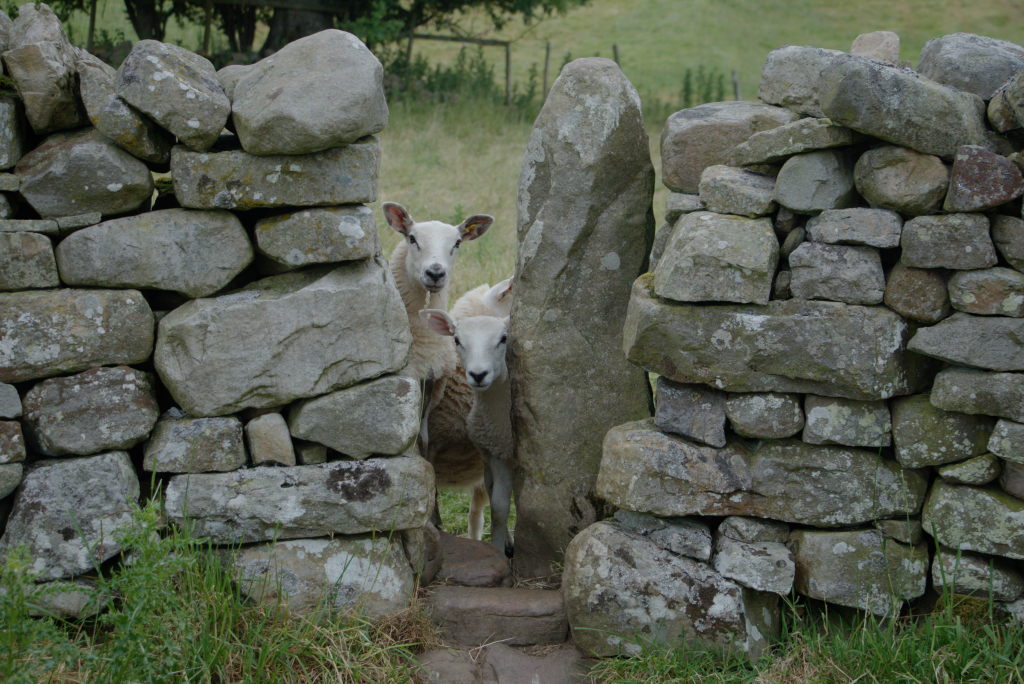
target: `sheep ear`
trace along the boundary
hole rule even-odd
[[[414,223],[413,219],[402,205],[390,202],[386,202],[382,204],[382,210],[389,225],[396,231],[404,235],[406,235]]]
[[[508,300],[512,292],[513,278],[510,277],[493,286],[489,291],[487,297],[496,304],[501,304]]]
[[[473,215],[465,220],[457,227],[463,240],[473,240],[483,235],[492,224],[494,220],[492,216],[486,215]]]
[[[420,318],[430,329],[439,334],[447,336],[454,336],[456,332],[456,327],[454,321],[449,317],[447,313],[441,310],[431,309],[424,309],[419,312]]]

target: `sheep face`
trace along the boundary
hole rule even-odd
[[[420,314],[429,327],[440,334],[453,336],[461,365],[465,371],[467,383],[476,391],[486,391],[493,383],[505,380],[507,376],[506,358],[508,318],[501,318],[490,316],[480,316],[465,318],[457,324],[444,312],[437,310],[424,310]]]
[[[402,206],[394,203],[384,203],[383,208],[385,216],[390,226],[404,237],[408,244],[404,265],[409,281],[418,283],[429,292],[440,292],[449,284],[458,248],[463,240],[472,240],[482,235],[493,222],[493,218],[486,215],[475,215],[468,218],[456,227],[439,221],[415,222]]]

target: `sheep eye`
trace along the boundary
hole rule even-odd
[[[454,338],[454,342],[456,346],[461,347],[461,342],[457,335]]]
[[[461,239],[458,239],[454,245],[451,251],[453,253],[458,249],[461,244]]]
[[[501,339],[500,337],[499,345],[504,344],[506,344],[507,340],[507,333],[506,335],[502,335]]]
[[[415,236],[409,234],[408,239],[410,245],[418,246],[417,240],[416,240]]]

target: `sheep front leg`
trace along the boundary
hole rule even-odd
[[[511,468],[507,462],[498,458],[488,458],[485,465],[485,479],[490,497],[491,511],[491,524],[492,544],[502,550],[508,558],[513,556],[513,545],[508,528],[513,479]]]
[[[476,540],[481,540],[483,535],[483,531],[485,508],[488,504],[488,495],[484,486],[476,485],[472,490],[468,519],[468,532],[469,538]]]

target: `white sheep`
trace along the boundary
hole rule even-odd
[[[443,311],[427,309],[420,314],[426,324],[435,332],[453,339],[467,384],[474,393],[472,405],[467,420],[467,428],[470,439],[483,455],[485,462],[485,484],[491,507],[492,543],[508,555],[512,555],[512,542],[507,526],[512,487],[512,461],[513,453],[511,415],[511,393],[506,361],[508,319],[489,315],[473,316],[455,321]]]
[[[439,221],[416,222],[400,204],[386,202],[381,206],[388,224],[405,239],[392,250],[389,266],[406,309],[413,340],[405,373],[422,380],[431,380],[431,389],[425,407],[420,440],[425,455],[434,465],[437,487],[442,488],[475,487],[470,510],[470,536],[480,539],[486,494],[480,485],[484,478],[484,467],[480,455],[468,438],[465,423],[472,401],[471,391],[453,391],[443,412],[434,417],[432,426],[430,417],[447,394],[446,389],[452,378],[458,378],[456,352],[451,339],[437,336],[426,327],[418,313],[425,308],[447,309],[448,289],[458,248],[462,241],[475,239],[483,234],[494,221],[489,215],[473,215],[455,227]]]

